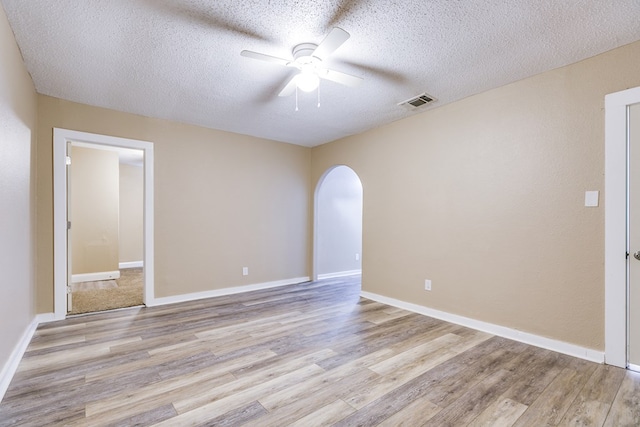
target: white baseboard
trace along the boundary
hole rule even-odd
[[[151,301],[146,301],[145,303],[148,307],[191,301],[208,298],[229,295],[246,292],[265,289],[282,286],[291,285],[309,281],[310,277],[297,277],[299,278],[294,278],[277,281],[260,283],[242,286],[232,287],[225,288],[207,291],[166,297],[155,298]]]
[[[94,281],[109,280],[116,279],[120,278],[120,270],[114,271],[98,272],[92,273],[76,274],[72,275],[72,283],[77,283],[81,282]]]
[[[463,326],[520,342],[575,357],[599,363],[604,363],[604,352],[583,347],[557,340],[552,339],[506,327],[461,316],[441,311],[372,293],[368,292],[362,291],[361,296],[365,298],[403,309]]]
[[[353,270],[337,272],[332,273],[318,274],[318,280],[333,278],[336,278],[349,276],[358,275],[362,273],[362,270],[358,269],[359,270]]]
[[[144,262],[142,260],[140,261],[119,262],[119,269],[139,268],[143,267]]]
[[[36,315],[30,324],[26,328],[17,344],[15,346],[9,358],[0,372],[0,402],[1,402],[6,392],[24,354],[39,324],[54,320],[53,313]]]

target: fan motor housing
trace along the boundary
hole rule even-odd
[[[312,43],[303,43],[295,46],[292,51],[293,56],[296,61],[300,58],[309,57],[311,58],[313,53],[317,47],[317,45]]]

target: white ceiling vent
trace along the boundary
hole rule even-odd
[[[423,93],[419,95],[399,103],[398,105],[403,106],[408,109],[413,110],[432,103],[437,101],[433,96]]]

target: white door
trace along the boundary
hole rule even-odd
[[[628,368],[640,371],[640,104],[629,105],[628,114],[629,173],[629,249],[632,255],[629,260],[628,307],[627,313],[628,323]]]

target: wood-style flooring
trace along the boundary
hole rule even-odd
[[[136,308],[71,318],[39,327],[0,406],[0,425],[56,426],[121,426],[144,425],[177,426],[431,426],[636,426],[640,425],[640,376],[622,369],[596,364],[465,328],[361,298],[358,278],[335,279],[153,308]]]

